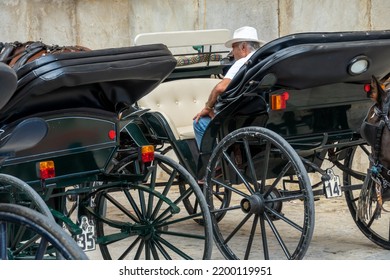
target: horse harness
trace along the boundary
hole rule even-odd
[[[62,52],[66,51],[71,52],[85,51],[90,49],[84,47],[78,46],[69,46],[47,45],[42,42],[38,41],[31,41],[23,43],[17,41],[10,43],[0,43],[0,61],[7,64],[12,67],[17,69],[25,64],[36,55],[37,55],[41,52],[42,57],[47,54]]]
[[[386,98],[381,110],[375,105],[373,105],[374,114],[379,118],[379,123],[374,125],[368,122],[368,115],[362,125],[361,132],[362,137],[365,139],[372,148],[372,153],[369,158],[371,163],[371,167],[369,171],[371,177],[375,183],[375,190],[378,203],[382,210],[386,211],[383,207],[383,202],[382,195],[385,190],[390,189],[390,169],[381,164],[379,158],[381,152],[383,132],[386,126],[390,131],[390,120],[388,116],[390,105],[390,98]]]
[[[5,43],[3,44],[0,56],[0,62],[3,62],[13,67],[18,68],[26,63],[31,58],[35,55],[42,51],[47,51],[47,47],[44,43],[40,42],[35,42],[27,43],[23,49],[19,50],[17,49],[23,47],[24,44],[17,42],[12,43]],[[18,56],[20,57],[14,62],[10,65],[11,61]]]

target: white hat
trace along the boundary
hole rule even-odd
[[[247,26],[244,26],[234,31],[233,39],[229,40],[225,43],[226,48],[231,48],[234,43],[238,42],[249,41],[256,42],[262,44],[266,43],[265,42],[258,39],[257,32],[255,28]]]

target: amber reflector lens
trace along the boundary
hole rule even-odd
[[[271,95],[271,109],[274,110],[278,110],[285,109],[287,104],[287,100],[289,99],[289,96],[288,92],[282,92],[284,93],[280,94]]]
[[[47,179],[55,177],[55,168],[54,161],[44,161],[38,163],[39,169],[39,177],[42,179]]]
[[[148,145],[146,146],[142,146],[141,149],[142,162],[147,163],[145,162],[150,162],[154,160],[154,146],[152,145]]]

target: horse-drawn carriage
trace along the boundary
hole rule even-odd
[[[359,135],[359,128],[371,103],[364,89],[373,76],[383,79],[389,72],[390,35],[389,31],[297,34],[276,39],[260,48],[240,71],[219,100],[216,115],[207,129],[199,150],[185,124],[180,132],[171,120],[177,116],[184,118],[176,108],[189,109],[205,102],[198,96],[191,99],[189,104],[181,102],[188,92],[202,84],[202,91],[216,84],[228,65],[221,50],[212,51],[207,45],[226,41],[226,29],[207,33],[214,41],[199,41],[194,34],[182,33],[197,51],[193,57],[174,56],[160,37],[139,37],[138,46],[103,50],[65,53],[41,57],[17,69],[17,90],[4,97],[0,119],[4,137],[2,172],[19,178],[28,183],[48,205],[58,224],[62,225],[86,251],[98,245],[105,259],[172,259],[211,258],[212,238],[226,259],[302,259],[309,247],[314,227],[314,196],[325,195],[329,198],[344,194],[352,216],[360,230],[378,245],[390,250],[388,213],[378,210],[375,198],[366,207],[375,215],[359,216],[359,196],[367,173],[369,152],[365,140]],[[37,250],[33,234],[22,234],[10,239],[7,249],[12,258],[27,257]],[[4,183],[1,189],[3,201],[44,209],[33,197],[13,185]],[[42,119],[48,128],[34,134],[35,128],[13,137],[18,125],[34,120],[40,128]],[[357,164],[358,149],[367,152],[360,157],[366,165]],[[164,110],[165,101],[173,102],[176,107]],[[27,145],[28,140],[35,139],[34,147]],[[335,167],[343,172],[341,181]],[[205,182],[199,186],[196,181],[204,178]]]
[[[152,140],[161,145],[160,152],[174,154],[182,164],[197,179],[205,178],[204,191],[212,216],[215,243],[226,259],[301,259],[309,247],[314,227],[314,198],[320,196],[330,198],[344,195],[353,219],[364,235],[383,248],[390,249],[389,230],[389,216],[375,195],[371,195],[368,203],[362,203],[361,191],[369,166],[369,150],[365,140],[360,135],[360,127],[368,109],[372,104],[368,97],[369,86],[373,75],[379,79],[385,78],[389,72],[390,33],[386,31],[364,32],[308,33],[289,35],[270,42],[259,49],[233,80],[224,94],[219,97],[216,107],[216,115],[206,130],[199,150],[183,124],[178,120],[180,130],[175,129],[175,114],[188,109],[193,116],[200,111],[212,88],[217,82],[214,78],[223,75],[225,64],[194,65],[185,67],[177,67],[164,83],[150,94],[139,100],[140,106],[154,109],[141,116],[142,124]],[[184,97],[198,82],[202,87],[201,92],[189,98]],[[186,203],[187,210],[195,213],[195,207],[190,203]],[[220,35],[210,37],[220,39],[224,30],[215,30]],[[170,43],[165,34],[158,40]],[[145,42],[152,43],[151,36],[145,35]],[[200,105],[194,113],[191,108],[196,106]],[[184,45],[176,42],[175,47]],[[179,52],[178,61],[183,56]],[[141,34],[138,39],[144,42]],[[209,55],[215,54],[208,49]]]
[[[94,250],[99,245],[104,259],[205,259],[210,258],[212,241],[211,219],[205,199],[197,183],[182,166],[167,157],[155,153],[152,145],[136,145],[142,134],[126,135],[121,129],[137,119],[141,113],[133,110],[132,106],[137,100],[157,86],[175,67],[176,61],[166,47],[160,44],[152,46],[120,48],[81,52],[64,52],[59,54],[42,56],[16,69],[17,79],[16,91],[3,92],[1,121],[2,125],[2,172],[21,179],[34,189],[49,207],[57,223],[63,226],[76,240],[79,246],[85,251]],[[2,248],[10,259],[28,258],[35,255],[39,247],[35,233],[31,233],[26,227],[13,224],[4,230],[8,235],[7,245]],[[2,182],[1,195],[2,201],[38,209],[46,208],[18,185]],[[187,213],[182,205],[184,200],[196,201],[200,211],[195,215]],[[163,165],[170,172],[164,180],[158,179],[160,172],[159,165]],[[200,227],[196,222],[197,218],[207,222]],[[4,72],[9,73],[11,69],[5,68]],[[191,246],[197,250],[188,251]],[[186,191],[179,192],[178,187]],[[47,257],[57,256],[53,253]]]

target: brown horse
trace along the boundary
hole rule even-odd
[[[16,69],[22,66],[27,63],[32,61],[42,56],[58,53],[67,52],[73,52],[88,51],[91,49],[81,46],[68,46],[48,45],[43,43],[39,41],[30,41],[23,43],[17,41],[10,43],[0,43],[0,62],[3,62]]]
[[[372,76],[371,86],[367,86],[367,96],[372,99],[375,103],[369,110],[366,117],[361,126],[361,135],[371,147],[370,165],[367,176],[362,188],[359,198],[357,216],[362,220],[380,217],[381,211],[387,211],[384,207],[384,203],[390,200],[390,122],[389,118],[390,104],[390,85],[389,81],[386,77],[380,81]]]

